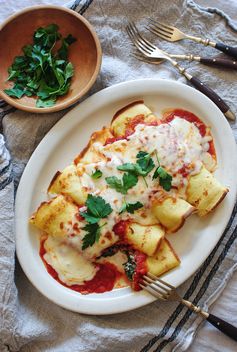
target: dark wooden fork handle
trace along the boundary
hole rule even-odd
[[[223,43],[216,43],[215,48],[223,52],[228,55],[233,57],[237,59],[237,47],[234,47],[226,45]]]
[[[235,62],[235,60],[220,58],[216,58],[200,57],[200,62],[203,64],[211,66],[215,66],[220,67],[220,66],[226,68],[237,70],[237,59]]]
[[[234,326],[219,318],[212,314],[209,314],[207,321],[210,323],[222,332],[228,336],[236,341],[237,341],[237,327]]]
[[[209,87],[206,85],[196,77],[192,76],[189,80],[195,87],[196,88],[204,94],[214,102],[224,114],[226,117],[231,119],[234,120],[235,118],[231,111],[230,110],[229,106]]]

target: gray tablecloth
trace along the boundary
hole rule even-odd
[[[114,316],[86,316],[66,311],[46,299],[30,284],[17,263],[15,271],[14,256],[15,248],[13,227],[14,215],[14,182],[16,188],[22,172],[32,152],[46,133],[66,112],[62,112],[49,115],[35,115],[15,110],[1,101],[0,109],[1,131],[6,139],[0,138],[0,289],[0,351],[55,351],[59,352],[70,351],[102,352],[139,351],[181,351],[189,347],[202,321],[199,317],[191,313],[177,303],[166,303],[156,302],[135,311]],[[102,70],[90,94],[102,88],[122,81],[144,77],[158,77],[184,81],[173,68],[166,63],[158,68],[135,61],[129,54],[131,47],[124,29],[126,18],[134,19],[142,29],[147,16],[153,15],[194,34],[208,36],[215,40],[227,42],[233,46],[236,41],[236,27],[229,17],[219,10],[211,9],[206,10],[199,7],[191,0],[135,1],[86,0],[88,1],[77,1],[73,8],[82,13],[95,27],[101,41],[103,52]],[[236,224],[237,220],[235,208],[226,230],[217,246],[198,272],[178,289],[182,295],[207,309],[219,296],[236,268]],[[218,92],[237,114],[236,80],[237,73],[204,67],[196,63],[184,63],[190,73],[196,74]],[[187,41],[174,44],[165,42],[159,44],[169,52],[189,52],[206,55],[213,55],[217,53],[213,48],[199,46]],[[234,351],[236,346],[231,340],[220,335],[224,345],[212,339],[208,342],[201,338],[193,351]],[[21,7],[42,3],[64,3],[64,1],[43,1],[25,0],[20,2],[3,0],[0,5],[0,21]],[[232,316],[231,311],[237,311],[236,300],[230,297],[230,313],[227,319],[237,325],[236,314]],[[237,10],[235,2],[230,0],[228,9],[230,15]],[[210,338],[218,335],[210,329]],[[232,124],[233,132],[236,128],[236,124]]]

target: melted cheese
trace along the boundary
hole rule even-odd
[[[133,134],[126,139],[117,141],[111,144],[106,145],[96,142],[94,146],[104,158],[100,162],[83,165],[78,164],[79,171],[83,166],[84,173],[81,176],[81,183],[89,193],[103,197],[105,201],[109,203],[114,211],[107,219],[107,230],[112,231],[114,223],[122,219],[125,220],[129,217],[142,224],[154,224],[155,220],[154,216],[150,211],[151,194],[155,193],[155,197],[163,196],[165,192],[159,185],[158,180],[151,180],[155,169],[146,176],[147,186],[142,177],[139,177],[137,184],[127,192],[126,196],[109,187],[105,179],[106,177],[115,176],[121,179],[124,173],[116,168],[125,163],[136,163],[136,154],[140,151],[148,152],[152,157],[157,166],[155,151],[157,152],[160,163],[165,169],[169,173],[173,176],[172,185],[178,187],[178,192],[185,200],[185,193],[188,182],[187,178],[183,176],[180,170],[185,166],[185,172],[190,175],[194,175],[199,173],[203,164],[209,169],[213,169],[216,162],[208,152],[211,136],[202,137],[198,129],[194,124],[176,116],[170,123],[154,126],[147,126],[143,124],[137,125]],[[139,200],[144,206],[143,208],[134,214],[123,213],[118,218],[118,214],[126,197],[126,203],[134,203]],[[96,180],[92,179],[90,175],[97,169],[101,170],[103,174],[102,177]],[[172,189],[169,193],[177,194],[177,190]]]
[[[81,285],[86,281],[91,280],[95,275],[97,271],[95,264],[88,260],[83,256],[73,247],[67,244],[52,236],[49,236],[44,245],[46,252],[44,255],[44,258],[47,263],[52,266],[57,273],[60,280],[69,286],[77,284]]]
[[[65,225],[65,237],[61,240],[50,236],[45,243],[46,253],[44,258],[57,272],[61,281],[70,286],[76,284],[82,284],[95,276],[97,269],[93,261],[101,254],[102,250],[109,247],[120,239],[112,231],[115,222],[129,218],[143,225],[157,225],[157,219],[151,211],[151,200],[154,193],[156,198],[163,197],[165,192],[157,180],[151,179],[155,169],[146,176],[146,182],[139,176],[137,184],[124,195],[109,187],[105,178],[111,176],[115,176],[121,179],[124,173],[116,168],[125,163],[136,163],[136,156],[139,151],[144,151],[150,154],[158,167],[155,152],[157,152],[160,164],[166,171],[172,175],[172,185],[178,187],[168,192],[175,197],[182,195],[184,199],[188,182],[180,170],[185,166],[185,172],[189,175],[199,174],[203,164],[211,171],[215,168],[216,163],[214,158],[208,153],[211,136],[202,137],[197,127],[193,124],[177,116],[169,123],[156,126],[137,125],[134,133],[127,138],[107,145],[97,141],[92,145],[102,160],[94,162],[77,164],[77,169],[82,187],[86,194],[99,195],[112,206],[113,211],[106,219],[106,225],[102,229],[100,239],[92,246],[82,251],[82,240],[86,233],[83,229],[85,221],[78,221],[75,216],[70,223]],[[143,204],[143,208],[133,214],[124,213],[118,214],[126,198],[126,203],[134,203],[139,201]],[[116,265],[119,271],[123,271],[123,263],[127,260],[123,253],[117,253],[114,257],[101,259],[99,261],[109,261]],[[90,175],[98,169],[102,171],[102,177],[95,180]]]

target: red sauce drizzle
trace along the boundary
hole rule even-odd
[[[43,257],[46,252],[44,247],[44,243],[46,239],[41,241],[39,254],[49,274],[57,281],[64,286],[68,288],[81,293],[82,294],[97,293],[101,293],[112,290],[117,280],[121,277],[121,273],[117,270],[116,266],[110,263],[101,264],[97,264],[98,270],[96,274],[92,280],[86,282],[82,285],[75,285],[69,286],[60,280],[56,271],[52,267],[52,266],[47,263]]]
[[[114,234],[115,233],[118,237],[119,235],[120,241],[124,241],[125,240],[125,236],[126,234],[127,228],[130,222],[129,220],[122,220],[120,221],[114,225],[113,230]]]
[[[203,137],[205,136],[207,132],[207,128],[206,126],[197,116],[190,112],[185,110],[180,109],[176,109],[174,110],[166,116],[164,118],[162,122],[164,123],[168,123],[172,121],[174,118],[178,116],[179,117],[185,119],[185,120],[195,124],[196,127],[198,128],[201,135]],[[208,151],[215,159],[216,157],[215,149],[213,141],[210,141],[209,144],[209,149]]]
[[[121,137],[109,137],[111,138],[107,138],[104,144],[105,145],[111,144],[117,141],[122,140],[127,138]]]
[[[185,165],[182,167],[182,168],[177,171],[177,172],[183,176],[185,178],[189,175],[190,171],[187,169]]]
[[[138,124],[143,124],[147,126],[156,126],[160,124],[161,123],[157,120],[158,121],[144,122],[145,116],[141,114],[142,115],[138,115],[135,117],[130,121],[128,123],[126,127],[125,135],[123,136],[115,137],[111,137],[106,140],[104,144],[104,145],[111,144],[117,141],[125,139],[125,140],[131,135],[135,132],[135,129]]]
[[[133,276],[132,288],[136,291],[142,290],[139,284],[140,283],[143,276],[144,275],[147,273],[147,269],[146,260],[147,256],[143,253],[139,251],[136,251],[134,255],[134,257],[136,264],[136,268],[135,272]]]

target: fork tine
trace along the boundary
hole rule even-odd
[[[156,283],[154,283],[147,281],[143,276],[143,281],[140,283],[144,285],[144,283],[146,287],[149,287],[154,291],[161,296],[162,296],[163,299],[168,299],[169,295],[169,293],[165,292],[156,285]]]
[[[166,29],[166,30],[171,32],[172,35],[174,28],[175,27],[171,26],[168,25],[153,19],[154,18],[152,18],[147,19],[151,22],[152,22],[157,25],[161,26]]]
[[[167,300],[167,298],[166,298],[154,289],[153,287],[149,286],[145,286],[142,284],[140,284],[140,288],[141,287],[145,290],[147,291],[153,295],[154,295],[158,298],[162,300]]]
[[[147,27],[146,25],[146,29],[147,29],[155,34],[160,36],[161,37],[165,39],[169,39],[173,36],[172,35],[159,29],[156,27],[150,24]]]
[[[141,35],[136,26],[134,22],[130,22],[130,27],[134,32],[136,35],[136,36],[141,43],[144,43],[142,44],[147,46],[150,51],[155,50],[156,48],[153,44],[143,37]]]
[[[147,44],[146,41],[140,34],[136,26],[133,22],[130,22],[130,27],[137,39],[144,46],[150,51],[153,49],[152,44],[148,42]]]
[[[145,274],[154,280],[159,281],[159,282],[173,290],[175,290],[175,287],[159,278],[152,274],[153,273],[147,272],[149,273]]]
[[[156,35],[165,40],[170,40],[171,37],[169,36],[164,35],[163,33],[157,30],[153,29],[149,26],[150,27],[146,26],[145,28]]]
[[[157,286],[163,290],[167,293],[171,292],[170,291],[170,288],[165,287],[167,286],[162,285],[156,280],[152,279],[148,276],[144,275],[143,278],[143,279],[145,278],[148,282],[153,284]]]
[[[151,53],[151,49],[149,48],[145,45],[144,44],[140,39],[137,34],[138,33],[134,30],[133,26],[129,25],[127,26],[129,27],[127,27],[130,32],[131,36],[132,34],[133,40],[133,41],[136,46],[139,50],[141,49],[145,50],[146,54],[150,54]],[[144,55],[144,52],[143,53]]]
[[[170,31],[158,24],[156,24],[152,22],[151,22],[147,25],[151,27],[152,25],[153,29],[154,29],[158,31],[158,30],[164,34],[165,35],[167,35],[172,36],[173,32],[174,31]]]
[[[137,48],[140,51],[145,55],[149,55],[150,53],[151,52],[147,50],[149,49],[144,48],[136,38],[134,34],[131,30],[130,27],[127,26],[126,29],[129,36],[132,42]]]

